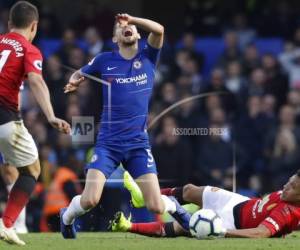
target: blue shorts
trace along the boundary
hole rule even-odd
[[[145,174],[152,173],[157,174],[156,164],[152,154],[150,148],[146,148],[126,149],[102,147],[101,146],[95,148],[94,154],[91,159],[90,163],[86,165],[86,170],[91,169],[97,169],[103,173],[107,179],[121,163],[125,169],[129,172],[134,179],[135,179]]]

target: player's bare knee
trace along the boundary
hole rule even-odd
[[[35,169],[31,171],[31,175],[35,177],[36,181],[38,179],[41,173],[41,169],[39,164]]]
[[[164,213],[164,206],[162,201],[158,200],[157,201],[153,200],[154,201],[147,202],[146,205],[147,209],[152,212],[157,214],[161,214]]]
[[[37,179],[39,178],[41,171],[40,163],[39,160],[36,160],[33,164],[28,167],[28,169],[31,175],[35,177]]]
[[[30,165],[25,167],[19,168],[18,169],[19,173],[25,175],[29,175],[33,176],[36,180],[39,178],[41,171],[41,169],[39,161],[37,159],[37,161]]]
[[[187,184],[183,189],[183,199],[187,202],[193,203],[199,205],[201,208],[202,206],[202,200],[203,192],[205,188],[205,186],[196,186],[191,184]]]
[[[198,187],[192,184],[188,184],[184,186],[183,189],[183,200],[189,202],[191,202],[193,194],[194,193],[196,188]]]

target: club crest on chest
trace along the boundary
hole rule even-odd
[[[138,60],[135,60],[133,63],[133,67],[136,69],[140,69],[142,66],[142,62]]]

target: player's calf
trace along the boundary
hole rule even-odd
[[[85,210],[89,210],[94,207],[99,203],[102,193],[103,187],[105,183],[106,179],[105,175],[100,171],[95,169],[89,169],[87,174],[85,187],[83,192],[81,196],[80,203],[81,207]]]
[[[84,214],[97,205],[101,197],[102,192],[104,184],[106,179],[103,173],[99,171],[94,169],[89,169],[87,175],[85,188],[82,195],[78,195],[73,198],[68,208],[61,212],[61,222],[62,232],[65,231],[66,226],[73,224],[76,218]]]
[[[167,196],[163,195],[161,195],[158,180],[157,175],[152,173],[148,173],[139,177],[137,180],[137,183],[143,195],[145,203],[145,205],[149,211],[159,214],[162,214],[166,212],[170,212],[172,213],[176,211],[176,207],[173,201],[170,200]]]
[[[7,164],[2,165],[4,166],[0,166],[0,173],[3,180],[6,185],[7,192],[10,193],[17,179],[18,179],[19,173],[16,167],[11,166]],[[16,221],[14,227],[17,233],[19,233],[24,234],[28,232],[28,230],[26,226],[26,207],[24,207]],[[1,160],[1,154],[0,157],[0,165],[2,161]],[[1,227],[0,229],[1,231]]]
[[[3,214],[3,222],[6,228],[11,228],[14,224],[20,213],[28,202],[31,195],[34,190],[36,183],[38,177],[40,173],[40,165],[37,159],[32,165],[23,168],[19,168],[19,176],[12,189],[9,196],[8,202]]]
[[[97,196],[97,194],[87,194],[83,193],[81,197],[81,202],[80,200],[81,205],[84,210],[89,210],[93,208],[98,204],[100,200],[100,196]]]

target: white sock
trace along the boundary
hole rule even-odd
[[[72,200],[63,216],[63,222],[66,226],[67,225],[73,224],[76,218],[86,213],[89,210],[85,210],[82,208],[80,203],[81,195],[76,195]]]
[[[27,233],[28,231],[26,225],[26,207],[24,207],[18,217],[16,221],[15,222],[14,226],[18,234],[19,233]]]
[[[6,188],[8,192],[9,194],[12,189],[14,185],[14,183],[8,185],[6,185]]]
[[[176,212],[176,205],[170,198],[165,195],[161,195],[163,202],[165,206],[165,212],[168,212],[172,214],[175,212]]]

